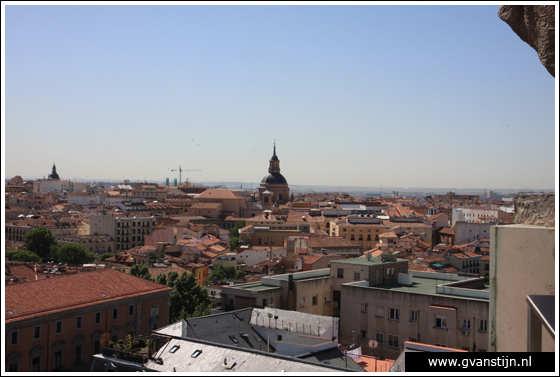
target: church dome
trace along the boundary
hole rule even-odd
[[[287,185],[287,182],[283,175],[277,172],[272,172],[268,174],[262,179],[261,184],[283,184]]]

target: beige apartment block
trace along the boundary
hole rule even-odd
[[[354,343],[361,346],[364,354],[379,356],[395,359],[402,353],[404,341],[418,342],[442,347],[481,352],[488,350],[488,288],[484,286],[484,278],[467,278],[452,274],[446,274],[411,271],[410,274],[400,272],[396,281],[374,285],[367,281],[347,283],[341,286],[340,339],[345,344]],[[380,345],[374,349],[368,346],[370,340],[376,340]]]
[[[330,226],[330,236],[344,237],[352,241],[356,241],[360,244],[363,251],[375,248],[380,241],[380,235],[398,229],[405,232],[419,235],[422,240],[431,243],[432,241],[432,225],[423,222],[419,220],[407,219],[398,219],[384,220],[376,218],[347,216],[349,217],[338,220],[331,221]]]
[[[332,279],[330,275],[330,268],[310,271],[263,277],[260,282],[226,286],[222,287],[222,310],[227,311],[241,309],[253,306],[277,308],[305,313],[331,316],[335,313],[332,295]]]

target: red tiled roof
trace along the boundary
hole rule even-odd
[[[223,205],[220,203],[215,203],[200,202],[198,203],[192,204],[190,208],[193,209],[218,209]]]
[[[53,279],[38,280],[20,284],[9,285],[5,286],[5,307],[6,323],[63,311],[75,308],[98,304],[107,301],[114,301],[149,293],[163,292],[173,290],[171,288],[137,277],[111,269],[105,269],[96,271],[74,274]],[[9,314],[9,310],[15,314]]]
[[[243,197],[229,190],[223,189],[208,189],[203,192],[195,197],[195,199],[243,199]]]
[[[445,227],[438,232],[441,234],[445,234],[454,235],[455,233],[454,229],[453,228]]]

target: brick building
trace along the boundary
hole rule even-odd
[[[101,352],[100,340],[103,333],[109,333],[113,342],[123,339],[128,335],[150,334],[151,330],[169,324],[168,312],[170,288],[111,269],[107,269],[9,285],[5,286],[5,357],[6,371],[13,372],[89,371],[92,360],[92,355]]]

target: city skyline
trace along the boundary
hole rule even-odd
[[[282,173],[290,185],[325,186],[463,188],[553,190],[557,185],[557,156],[555,80],[540,63],[537,53],[521,39],[497,15],[499,5],[395,6],[362,5],[284,6],[204,6],[182,5],[150,6],[23,6],[3,4],[5,17],[3,123],[4,178],[20,176],[38,179],[48,175],[54,161],[62,179],[161,181],[180,177],[173,169],[183,168],[182,179],[194,182],[259,182],[267,171],[275,140]]]

